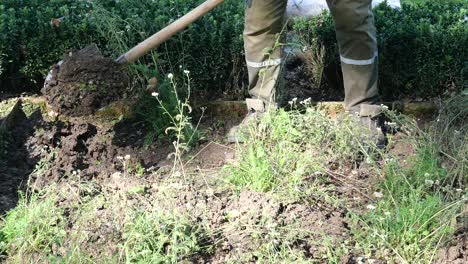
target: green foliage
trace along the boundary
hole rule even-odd
[[[51,65],[57,62],[65,51],[71,48],[80,48],[94,41],[109,56],[116,58],[121,54],[181,16],[203,1],[178,0],[174,1],[158,0],[145,0],[141,1],[123,0],[119,1],[109,0],[75,1],[63,0],[45,1],[25,1],[7,0],[0,4],[0,81],[21,73],[30,81],[39,82],[47,73]],[[205,91],[209,89],[222,90],[234,69],[232,61],[241,56],[242,44],[241,34],[243,25],[243,1],[228,0],[221,6],[164,44],[154,53],[142,59],[141,63],[152,69],[158,69],[162,72],[173,72],[180,65],[192,70],[192,77],[196,80],[197,90]],[[50,26],[51,18],[65,17],[59,27]],[[153,60],[154,55],[158,60]]]
[[[169,82],[164,81],[158,88],[158,97],[161,103],[161,105],[155,97],[148,93],[143,94],[136,106],[135,112],[139,118],[150,126],[150,133],[146,135],[145,141],[147,145],[150,144],[157,139],[164,136],[166,128],[171,125],[170,115],[175,116],[176,114],[177,99],[174,95],[174,90]],[[165,114],[163,107],[171,114]]]
[[[63,209],[56,206],[57,196],[50,192],[46,192],[41,194],[33,194],[29,198],[22,194],[20,200],[16,208],[8,212],[3,223],[0,227],[0,252],[3,252],[10,256],[18,257],[17,261],[26,261],[21,257],[27,254],[32,254],[37,253],[46,256],[53,254],[53,248],[60,245],[66,236],[65,229],[66,222],[63,215]]]
[[[182,15],[203,1],[176,0],[172,1],[159,0],[155,1],[107,0],[77,1],[64,0],[46,1],[25,1],[5,0],[0,5],[0,81],[3,87],[24,87],[21,82],[26,80],[40,85],[50,66],[59,60],[64,52],[71,48],[80,48],[95,41],[107,56],[116,57]],[[385,99],[408,97],[429,97],[463,89],[467,68],[466,64],[468,35],[466,18],[468,9],[464,1],[418,1],[404,2],[402,10],[394,10],[382,5],[375,10],[380,54],[380,86]],[[242,56],[243,1],[229,0],[160,47],[157,51],[141,60],[140,64],[164,73],[174,72],[180,64],[192,71],[195,92],[205,95],[225,93],[234,98],[242,97],[244,91],[238,87],[240,73],[245,68]],[[327,13],[315,18],[296,21],[293,27],[314,55],[320,54],[324,56],[323,63],[328,66],[339,65],[338,50],[336,44],[333,21]],[[66,17],[59,27],[50,26],[51,18]],[[321,89],[329,89],[330,83],[325,82],[313,71]],[[146,70],[138,66],[134,68],[144,79]],[[338,76],[327,76],[332,78],[342,79]],[[312,66],[311,71],[318,69]],[[325,53],[320,52],[325,47]]]
[[[401,127],[401,134],[406,135],[400,141],[409,143],[415,149],[413,154],[409,153],[403,161],[401,157],[394,157],[389,153],[385,154],[386,163],[383,168],[384,180],[378,188],[380,195],[374,204],[369,205],[368,212],[360,216],[352,214],[352,231],[357,241],[357,248],[370,256],[407,262],[428,263],[434,262],[437,250],[442,244],[453,232],[456,227],[456,218],[466,200],[466,190],[463,184],[467,180],[465,175],[461,175],[466,168],[466,136],[460,136],[453,132],[465,128],[460,122],[467,112],[459,107],[464,98],[458,96],[446,102],[446,107],[439,117],[427,131],[419,129],[416,124],[397,116],[391,116]]]
[[[296,181],[301,179],[295,178],[291,169],[295,168],[296,156],[298,146],[294,143],[300,135],[293,127],[291,117],[287,112],[280,110],[277,112],[270,111],[265,117],[260,120],[260,125],[253,124],[246,133],[248,138],[245,148],[240,149],[241,154],[239,164],[229,169],[230,173],[229,181],[240,188],[249,188],[256,191],[265,192],[270,191],[279,186],[283,180],[285,185],[288,185],[289,181]]]
[[[18,81],[22,79],[33,84],[42,84],[42,80],[49,70],[51,65],[57,62],[67,49],[80,47],[92,41],[93,34],[90,25],[86,23],[86,16],[91,7],[89,1],[72,1],[68,0],[46,1],[33,0],[29,1],[6,0],[0,3],[0,83],[7,88],[16,88],[25,84]],[[65,17],[59,27],[50,26],[51,19]]]
[[[467,6],[465,1],[422,1],[410,4],[403,3],[402,10],[395,10],[383,4],[374,10],[378,34],[379,56],[379,69],[381,93],[385,100],[404,98],[430,97],[438,96],[446,92],[460,91],[464,89],[467,71],[466,59],[468,55],[466,47],[468,40],[468,27],[465,19],[468,14]],[[294,25],[294,30],[302,39],[305,45],[312,47],[310,51],[312,55],[316,54],[318,48],[325,47],[326,51],[324,61],[326,65],[339,65],[339,59],[332,18],[329,14],[325,13],[319,17],[297,21]],[[329,78],[342,79],[338,76],[329,76]],[[327,89],[326,84],[322,84],[322,89]]]
[[[447,176],[443,179],[445,183],[453,187],[462,188],[468,184],[468,126],[465,121],[468,120],[468,94],[466,92],[461,95],[455,96],[445,102],[438,116],[430,127],[429,134],[433,145],[438,146],[438,150],[443,156],[443,163],[447,169]]]
[[[360,152],[365,150],[364,145],[373,146],[371,140],[362,133],[363,128],[352,120],[345,117],[338,123],[330,119],[326,114],[314,109],[309,105],[304,113],[294,110],[287,112],[281,109],[276,111],[270,111],[262,117],[260,121],[250,125],[246,134],[247,141],[244,145],[239,147],[239,163],[227,168],[229,175],[228,180],[241,189],[246,188],[262,192],[274,191],[303,192],[299,187],[303,179],[312,175],[320,174],[330,161],[338,166],[350,160],[356,160],[360,158]]]
[[[191,145],[198,140],[201,135],[196,126],[192,125],[192,108],[190,105],[190,100],[192,85],[189,71],[185,70],[179,75],[184,76],[179,79],[172,73],[159,84],[157,93],[149,94],[143,94],[136,106],[135,111],[139,119],[148,124],[150,128],[150,132],[146,135],[145,142],[147,145],[152,143],[156,139],[167,136],[172,139],[175,139],[175,147],[178,154],[188,151]]]
[[[239,56],[242,49],[242,41],[241,34],[243,26],[243,1],[227,0],[221,6],[192,25],[186,30],[166,42],[158,51],[158,58],[156,62],[152,61],[148,57],[143,59],[146,65],[159,68],[162,73],[175,72],[179,65],[183,65],[187,69],[191,69],[196,85],[193,90],[222,89],[232,70],[232,61]],[[96,13],[91,16],[92,24],[96,25],[100,34],[105,41],[101,46],[105,48],[116,56],[163,28],[169,23],[180,17],[202,2],[201,0],[195,1],[180,0],[172,1],[159,0],[155,1],[146,0],[142,1],[122,0],[124,1],[96,1]],[[209,70],[210,74],[206,74]]]
[[[197,225],[193,224],[188,218],[179,215],[175,213],[170,213],[159,210],[151,213],[147,212],[137,213],[131,221],[126,224],[123,233],[125,256],[127,263],[177,263],[191,256],[200,251],[203,247],[204,234],[202,229]]]
[[[417,154],[407,163],[414,165],[408,168],[404,168],[396,161],[390,162],[386,167],[386,179],[381,185],[383,198],[375,204],[376,209],[371,210],[359,219],[359,226],[355,223],[353,231],[358,242],[358,246],[367,254],[376,254],[371,252],[377,250],[377,257],[388,258],[385,254],[392,254],[394,258],[409,262],[417,260],[421,263],[433,262],[434,253],[441,241],[453,232],[455,223],[453,221],[462,203],[458,202],[451,204],[444,201],[442,193],[438,191],[440,187],[440,179],[444,177],[445,171],[438,166],[438,159],[433,152],[426,149],[420,149]],[[391,252],[383,253],[389,248]]]

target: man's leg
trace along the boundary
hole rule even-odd
[[[382,148],[385,146],[387,141],[384,133],[382,132],[381,107],[377,104],[379,100],[379,93],[377,85],[378,79],[378,55],[376,31],[372,9],[372,0],[327,0],[328,5],[335,22],[336,32],[340,53],[345,91],[345,109],[359,120],[367,130],[377,147]]]
[[[380,107],[375,105],[379,101],[379,96],[377,84],[378,76],[378,64],[377,59],[378,51],[377,46],[376,31],[372,9],[371,0],[327,0],[328,5],[335,22],[336,32],[340,53],[343,75],[345,91],[345,109],[361,116],[373,117],[380,112]]]
[[[240,125],[232,128],[227,135],[228,142],[235,143],[241,143],[246,141],[248,136],[244,130],[251,124],[258,121],[261,115],[269,108],[276,106],[275,97],[276,88],[281,81],[282,51],[282,47],[278,46],[280,35],[284,25],[287,2],[287,0],[246,0],[245,18],[244,41],[245,50],[249,79],[249,93],[251,98],[246,99],[247,107],[249,112]]]
[[[276,88],[281,79],[280,75],[282,60],[282,48],[276,45],[279,41],[279,37],[284,25],[287,0],[246,0],[244,39],[245,51],[249,77],[249,93],[253,99],[246,100],[250,110],[262,111],[262,109],[256,109],[263,104],[266,108],[275,103],[275,94]]]

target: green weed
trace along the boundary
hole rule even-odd
[[[187,153],[190,149],[191,145],[198,140],[200,134],[198,130],[199,121],[195,128],[191,122],[192,118],[191,116],[192,108],[190,104],[191,88],[191,82],[190,73],[188,70],[184,70],[184,87],[186,87],[187,94],[182,98],[179,94],[174,76],[171,72],[168,76],[172,87],[172,92],[176,102],[174,109],[168,109],[165,102],[159,97],[159,93],[154,92],[152,95],[156,99],[159,104],[159,107],[165,116],[169,118],[170,124],[169,126],[165,128],[165,134],[174,139],[173,143],[174,151],[171,155],[174,159],[172,173],[174,174],[177,167],[184,170],[184,163],[182,159],[183,154]],[[202,116],[200,121],[203,116],[203,109],[202,112]]]
[[[428,132],[429,137],[433,145],[438,146],[437,150],[442,154],[442,163],[445,167],[447,171],[447,175],[443,180],[444,183],[454,188],[462,189],[467,186],[468,182],[468,126],[465,121],[468,120],[468,92],[463,94],[457,95],[446,101],[438,116],[432,124]]]
[[[60,245],[66,237],[65,228],[66,222],[63,215],[63,208],[60,208],[56,205],[57,197],[52,190],[43,193],[31,194],[28,198],[25,194],[21,194],[19,202],[16,208],[8,212],[4,219],[3,223],[0,227],[0,251],[16,259],[16,261],[24,261],[35,254],[40,254],[44,256],[54,255],[54,248]],[[53,190],[53,188],[48,189]]]
[[[167,136],[165,133],[165,129],[171,125],[171,121],[168,115],[164,114],[164,110],[161,108],[157,99],[149,94],[143,94],[137,103],[135,107],[135,113],[137,114],[137,118],[149,126],[149,130],[145,137],[145,145],[148,146],[152,144],[156,140]],[[174,95],[171,91],[171,86],[166,83],[159,85],[158,96],[164,107],[173,114],[175,114],[176,100]]]
[[[277,193],[282,202],[291,198],[304,201],[311,197],[323,199],[329,204],[338,206],[342,203],[332,194],[333,190],[324,188],[322,175],[331,170],[330,166],[338,168],[343,165],[351,166],[355,162],[367,162],[375,173],[379,173],[384,182],[377,186],[378,199],[368,205],[365,213],[349,212],[355,250],[366,257],[406,262],[428,263],[434,261],[436,251],[453,233],[456,223],[456,218],[465,199],[463,195],[466,177],[463,173],[466,169],[466,110],[463,106],[466,102],[466,97],[456,97],[451,100],[428,130],[421,130],[415,121],[388,111],[386,114],[398,125],[401,142],[408,142],[416,152],[403,160],[391,154],[375,150],[371,140],[363,135],[362,130],[353,120],[341,119],[336,122],[309,106],[302,111],[295,110],[287,112],[283,110],[271,111],[249,128],[246,145],[239,146],[239,161],[235,164],[227,167],[227,180],[239,189],[251,189],[256,191]],[[281,249],[268,244],[273,242],[263,237],[265,250],[261,246],[255,256],[271,261]],[[349,245],[341,248],[329,247],[325,254],[328,261],[338,262],[340,257],[353,249]],[[267,248],[279,250],[273,253]]]
[[[135,213],[134,217],[125,225],[123,233],[124,244],[122,245],[125,253],[125,258],[127,262],[138,263],[176,263],[189,258],[200,251],[204,248],[205,233],[201,227],[193,223],[189,219],[174,212],[164,212],[160,210],[152,212],[145,212]]]
[[[444,200],[442,194],[432,190],[439,184],[441,178],[444,174],[440,169],[434,166],[437,159],[423,151],[418,153],[414,160],[409,161],[416,166],[404,170],[398,163],[393,162],[387,166],[385,180],[381,186],[383,198],[374,205],[369,205],[370,211],[359,217],[359,224],[354,233],[362,248],[369,254],[376,249],[379,258],[389,258],[384,254],[390,254],[403,261],[410,262],[417,260],[422,263],[432,262],[434,255],[434,251],[441,242],[453,231],[455,215],[460,207],[460,203],[448,204]],[[383,249],[391,249],[391,253],[382,253]]]
[[[248,128],[246,147],[239,146],[239,155],[240,159],[237,164],[227,167],[228,175],[228,181],[241,189],[246,188],[262,192],[275,191],[295,193],[301,192],[300,186],[304,178],[315,178],[331,164],[339,167],[347,162],[359,159],[364,145],[372,145],[370,140],[362,136],[362,128],[352,120],[345,118],[339,122],[334,121],[324,114],[309,105],[303,114],[298,110],[286,111],[281,109],[276,111],[270,111],[257,123]]]
[[[403,160],[386,154],[387,161],[382,171],[385,180],[378,187],[382,197],[373,204],[368,205],[368,212],[362,215],[350,214],[354,222],[352,230],[357,242],[357,247],[367,255],[384,259],[391,259],[408,263],[432,263],[435,259],[437,249],[448,239],[456,227],[456,219],[466,198],[463,194],[462,185],[457,185],[465,180],[459,173],[466,168],[466,161],[463,155],[466,150],[466,144],[458,145],[463,137],[446,137],[453,134],[446,132],[455,130],[462,123],[452,122],[462,113],[467,114],[465,110],[446,115],[441,114],[428,131],[420,130],[414,122],[410,122],[394,115],[393,119],[400,123],[401,133],[406,135],[404,140],[411,144],[416,152]],[[441,155],[450,145],[455,149],[448,150],[453,156],[446,154]],[[447,107],[453,109],[452,102],[447,102]]]

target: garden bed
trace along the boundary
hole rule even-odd
[[[433,157],[429,159],[420,152],[428,146],[422,141],[411,142],[417,135],[410,123],[403,126],[383,155],[372,162],[359,154],[359,144],[346,134],[360,133],[351,123],[336,123],[318,111],[299,115],[280,112],[265,120],[268,131],[257,131],[248,148],[221,143],[229,127],[203,122],[202,130],[212,127],[184,158],[182,168],[174,159],[174,145],[164,140],[145,148],[144,139],[147,129],[143,124],[89,116],[51,118],[38,107],[30,107],[25,116],[9,134],[6,156],[0,166],[3,185],[0,193],[3,211],[16,207],[7,214],[0,230],[0,247],[5,261],[32,260],[43,262],[52,259],[62,262],[143,261],[215,263],[238,262],[342,262],[402,260],[414,257],[430,259],[437,239],[453,241],[441,244],[437,256],[439,262],[463,263],[467,257],[463,215],[456,217],[463,203],[433,208],[423,194],[435,188],[427,184],[428,179],[439,179],[444,173]],[[422,249],[417,252],[389,238],[388,243],[397,251],[391,252],[382,244],[382,248],[367,247],[364,243],[373,239],[365,232],[385,232],[373,226],[380,221],[390,226],[398,219],[391,216],[404,208],[415,208],[422,205],[435,214],[441,210],[454,217],[452,226],[430,215],[410,217],[424,217],[431,223],[429,241],[412,241]],[[407,205],[399,196],[394,196],[401,207],[386,207],[387,195],[394,195],[381,182],[401,179],[399,172],[383,171],[399,165],[411,177],[412,195],[424,191],[414,202]],[[294,132],[305,133],[312,129],[311,134],[324,133],[322,139],[305,137],[298,146]],[[407,231],[423,239],[427,231]],[[284,157],[284,165],[272,163],[268,163]],[[460,186],[439,183],[443,187],[453,186],[452,192]],[[264,178],[268,173],[279,174],[272,178]],[[276,144],[281,144],[285,151],[275,148]],[[18,196],[18,191],[26,192],[26,196]],[[372,243],[382,243],[378,236]],[[260,155],[259,150],[266,151],[266,156]],[[425,177],[425,184],[417,177]],[[304,122],[311,117],[315,122]],[[453,231],[455,239],[449,240]]]

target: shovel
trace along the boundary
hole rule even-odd
[[[50,105],[58,109],[64,108],[69,114],[78,115],[91,113],[94,108],[105,106],[108,102],[103,102],[104,99],[101,95],[97,96],[93,89],[94,81],[89,79],[95,78],[99,83],[99,78],[106,79],[107,75],[118,76],[112,73],[112,70],[107,69],[104,64],[102,68],[102,74],[107,74],[105,77],[100,75],[101,68],[97,60],[95,64],[91,59],[92,64],[86,63],[80,64],[80,56],[74,56],[75,61],[72,59],[66,61],[64,60],[53,66],[46,79],[42,91]],[[154,49],[177,33],[189,26],[189,25],[225,1],[223,0],[206,0],[205,2],[174,22],[145,40],[115,60],[116,64],[125,65],[131,64]],[[61,86],[59,82],[66,82],[65,78],[71,78],[71,82],[75,84],[76,91],[63,94],[60,92]],[[101,56],[97,47],[90,46],[80,51],[86,50],[89,48],[96,53],[89,53],[87,59],[94,55]],[[157,83],[157,79],[153,78],[149,82],[148,91],[154,89]],[[72,99],[76,94],[80,94],[82,102]],[[62,77],[61,68],[64,63],[68,63]],[[85,82],[85,88],[80,87]],[[105,61],[100,63],[107,63],[107,58]],[[119,84],[122,80],[118,79]],[[88,74],[87,69],[91,71]],[[90,88],[87,87],[89,82]],[[69,59],[73,55],[69,55]]]
[[[208,0],[185,15],[153,35],[137,45],[114,61],[120,64],[130,64],[134,62],[170,38],[177,33],[181,31],[200,18],[212,10],[219,5],[225,1],[223,0]]]

